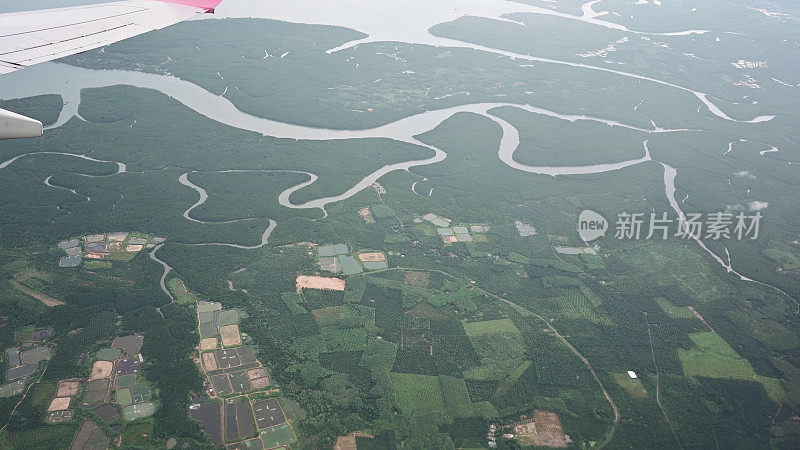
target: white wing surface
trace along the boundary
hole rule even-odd
[[[219,0],[179,0],[173,1],[151,0],[130,0],[118,2],[53,9],[0,14],[0,75],[32,65],[100,47],[150,31],[166,27],[200,14],[213,11]]]
[[[212,12],[221,0],[129,0],[117,2],[62,8],[0,14],[0,75],[21,69],[39,63],[56,59],[100,47],[154,30],[166,27],[200,14]],[[43,130],[40,122],[0,108],[0,139],[7,139],[42,136]]]

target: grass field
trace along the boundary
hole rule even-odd
[[[464,324],[464,328],[467,336],[472,337],[491,333],[506,332],[519,333],[519,331],[511,319],[496,319],[498,320],[493,320],[477,322],[469,322]]]
[[[84,264],[85,269],[90,270],[108,269],[112,268],[112,261],[86,261]]]
[[[663,297],[658,297],[654,299],[656,302],[670,317],[684,319],[692,319],[697,317],[694,314],[688,306],[684,306],[678,307],[674,305],[667,299]]]
[[[439,377],[426,375],[393,373],[392,372],[390,380],[395,393],[395,399],[400,410],[403,414],[411,416],[427,412],[444,412],[446,409],[439,381]]]
[[[117,391],[117,403],[121,406],[128,406],[133,403],[132,398],[132,394],[130,388],[124,388]]]
[[[756,375],[751,363],[743,358],[726,342],[716,333],[711,332],[690,333],[689,336],[697,348],[687,349],[679,349],[678,354],[685,374],[691,376],[700,376],[715,378],[751,379]]]
[[[197,301],[196,296],[192,293],[188,291],[184,283],[181,279],[177,278],[173,278],[168,281],[168,286],[170,290],[175,296],[178,303],[194,303]]]
[[[239,311],[232,309],[230,310],[224,310],[220,311],[218,318],[218,323],[220,327],[229,325],[238,324],[239,322]]]
[[[606,325],[612,325],[610,318],[604,314],[578,289],[569,288],[567,289],[562,289],[563,295],[554,298],[550,300],[557,305],[559,312],[569,319],[585,319],[595,323]]]
[[[619,385],[627,390],[632,397],[637,398],[644,398],[648,396],[648,394],[642,383],[640,379],[633,379],[626,373],[614,373],[613,376]]]
[[[97,359],[104,360],[112,361],[118,358],[121,354],[121,350],[114,348],[103,348],[97,352]]]
[[[122,434],[122,445],[126,447],[135,447],[146,446],[150,444],[149,437],[152,433],[152,429],[153,425],[151,421],[142,423],[130,424],[124,430]]]
[[[764,387],[770,399],[779,404],[786,402],[793,403],[799,400],[787,398],[788,394],[784,388],[780,380],[776,378],[763,376],[755,376]]]
[[[293,430],[289,424],[283,424],[262,431],[260,434],[262,440],[265,448],[273,448],[288,445],[294,442],[296,438]]]
[[[461,418],[478,417],[483,417],[487,419],[492,419],[498,417],[498,411],[490,402],[483,402],[473,403],[469,396],[465,380],[461,378],[443,375],[439,375],[439,382],[440,388],[444,402],[446,412],[452,416]]]
[[[127,388],[131,387],[135,385],[137,381],[137,374],[128,374],[126,375],[119,376],[116,382],[117,388],[121,389],[123,388]]]
[[[379,218],[386,218],[391,217],[395,215],[395,211],[388,206],[382,204],[376,205],[371,207],[372,212],[374,217]]]
[[[521,264],[528,264],[532,261],[527,257],[525,256],[515,252],[509,252],[508,257],[508,259],[512,262],[518,263]]]

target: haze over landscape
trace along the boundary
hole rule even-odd
[[[800,126],[800,5],[788,0],[355,0],[346,2],[223,0],[214,13],[89,51],[0,76],[0,106],[44,123],[43,137],[0,142],[0,448],[542,448],[796,448],[800,443]],[[0,6],[1,13],[87,4],[79,0],[47,0]]]

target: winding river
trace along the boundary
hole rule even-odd
[[[455,114],[462,112],[478,114],[491,119],[502,128],[503,133],[498,150],[498,158],[510,167],[530,173],[554,176],[590,174],[614,171],[652,160],[645,140],[644,145],[645,154],[641,158],[606,164],[558,167],[524,165],[514,160],[513,155],[519,144],[519,132],[512,124],[491,114],[491,109],[506,106],[519,108],[529,112],[572,122],[588,121],[626,128],[647,134],[689,131],[685,129],[666,129],[653,123],[653,128],[642,128],[607,119],[583,115],[564,114],[532,106],[509,103],[486,103],[470,104],[420,113],[379,127],[359,130],[341,130],[300,126],[249,115],[237,109],[228,99],[211,93],[199,86],[175,77],[127,71],[99,71],[52,63],[46,63],[28,70],[14,79],[20,72],[8,76],[11,80],[0,85],[0,98],[22,97],[54,93],[60,94],[66,101],[54,129],[78,114],[81,89],[118,85],[129,85],[158,90],[208,118],[233,127],[279,138],[319,140],[372,138],[386,138],[427,147],[434,151],[434,157],[386,165],[369,174],[348,190],[340,194],[295,204],[290,201],[291,194],[315,182],[319,177],[315,174],[303,171],[310,179],[279,193],[279,204],[289,208],[300,209],[320,208],[326,216],[326,205],[347,199],[369,186],[388,173],[436,163],[445,159],[447,155],[443,150],[418,141],[415,136],[430,131]],[[603,68],[508,53],[508,56],[580,67],[631,76],[691,92],[719,117],[728,120],[733,120],[716,107],[705,94],[662,81]],[[197,191],[200,198],[183,213],[184,218],[193,222],[206,223],[191,217],[191,211],[204,203],[209,196],[203,188],[189,181],[188,172],[181,175],[178,182]],[[252,246],[228,243],[213,243],[197,245],[223,245],[246,249],[259,248],[267,244],[269,236],[277,224],[269,218],[269,224],[259,244]],[[680,211],[674,199],[674,176],[670,170],[674,170],[665,165],[666,195],[676,212]],[[709,250],[698,237],[697,242],[729,271],[733,271],[730,264]],[[53,152],[37,152],[41,154],[63,154],[98,162],[111,162],[76,154]],[[5,168],[21,157],[34,153],[16,156],[0,164],[0,169]],[[752,123],[770,120],[773,116],[762,116],[748,121]],[[118,173],[127,172],[126,164],[118,162]],[[219,223],[230,223],[258,218],[241,218]],[[448,45],[457,46],[462,43],[448,40]],[[503,54],[507,53],[493,49],[480,49]],[[250,169],[230,169],[234,171],[246,171]],[[739,274],[743,280],[752,280]]]

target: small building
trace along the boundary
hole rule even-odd
[[[632,379],[636,379],[638,378],[637,374],[633,371],[632,370],[628,370],[627,372],[628,376]]]

